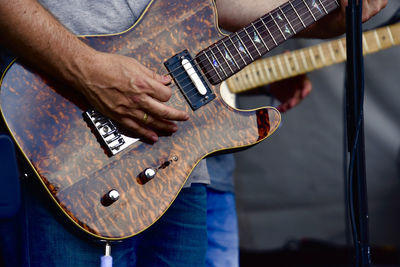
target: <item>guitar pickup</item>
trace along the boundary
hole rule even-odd
[[[87,111],[83,114],[85,119],[87,120],[90,125],[103,146],[109,154],[114,155],[122,151],[128,147],[140,139],[130,137],[122,134],[112,121],[107,118],[100,113],[92,109]]]
[[[202,74],[197,67],[196,63],[186,49],[180,53],[177,54],[166,61],[164,64],[168,71],[187,101],[190,105],[193,110],[195,110],[206,104],[212,100],[216,97],[205,80]]]

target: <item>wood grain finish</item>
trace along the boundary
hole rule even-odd
[[[136,235],[150,226],[166,211],[178,194],[194,167],[201,159],[212,152],[252,145],[264,139],[276,130],[280,121],[280,114],[275,108],[267,108],[251,111],[239,111],[228,106],[222,101],[217,87],[212,87],[217,96],[215,100],[193,112],[176,87],[172,85],[173,93],[169,104],[189,112],[190,120],[178,123],[179,131],[168,137],[160,137],[158,142],[153,145],[140,142],[134,143],[129,149],[112,157],[107,156],[81,115],[89,106],[70,88],[62,88],[17,62],[9,68],[2,81],[0,98],[2,115],[16,142],[53,198],[69,218],[88,233],[102,239],[121,239]],[[175,54],[185,49],[194,54],[223,37],[215,26],[215,18],[214,7],[211,1],[180,0],[155,1],[133,29],[119,35],[98,37],[84,37],[83,40],[98,50],[134,57],[152,70],[165,73],[163,62]],[[166,161],[171,160],[174,155],[178,158],[167,167],[160,169],[155,179],[141,185],[136,176],[147,167],[158,167]],[[118,201],[106,207],[101,204],[100,199],[111,189],[117,189],[121,195]]]

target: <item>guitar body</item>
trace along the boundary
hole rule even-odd
[[[134,143],[127,149],[113,156],[106,153],[82,115],[90,106],[70,88],[63,88],[16,61],[9,66],[2,79],[0,97],[1,109],[4,121],[18,146],[53,199],[70,220],[86,232],[101,239],[121,239],[136,235],[150,226],[163,215],[175,199],[190,174],[201,159],[215,152],[240,148],[256,144],[266,138],[276,130],[280,122],[280,113],[272,107],[249,111],[241,111],[228,106],[221,98],[218,87],[211,87],[216,98],[193,112],[179,89],[175,86],[171,100],[167,104],[189,112],[190,120],[178,123],[179,130],[171,136],[160,137],[158,142],[150,144],[139,141]],[[135,58],[149,68],[160,73],[167,73],[162,63],[186,48],[193,56],[223,36],[216,26],[216,15],[212,1],[178,0],[153,1],[143,15],[132,28],[121,34],[106,36],[83,37],[82,39],[97,50],[121,54]],[[144,182],[139,178],[139,174],[147,167],[160,167],[154,179]],[[119,199],[110,205],[104,205],[101,200],[112,189],[117,189],[120,195]],[[167,160],[171,163],[163,165]]]

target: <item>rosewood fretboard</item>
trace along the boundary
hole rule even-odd
[[[210,83],[214,85],[219,83],[236,73],[252,62],[279,45],[294,35],[337,8],[340,4],[335,0],[291,0],[271,12],[256,20],[249,25],[234,33],[224,38],[216,43],[201,51],[195,58]]]

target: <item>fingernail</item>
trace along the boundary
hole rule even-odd
[[[157,142],[158,140],[158,136],[156,135],[152,135],[151,138],[152,141]]]
[[[170,81],[170,77],[167,75],[163,75],[162,78],[164,82],[169,82]]]
[[[176,132],[178,129],[179,128],[175,125],[171,127],[171,130],[174,132]]]

